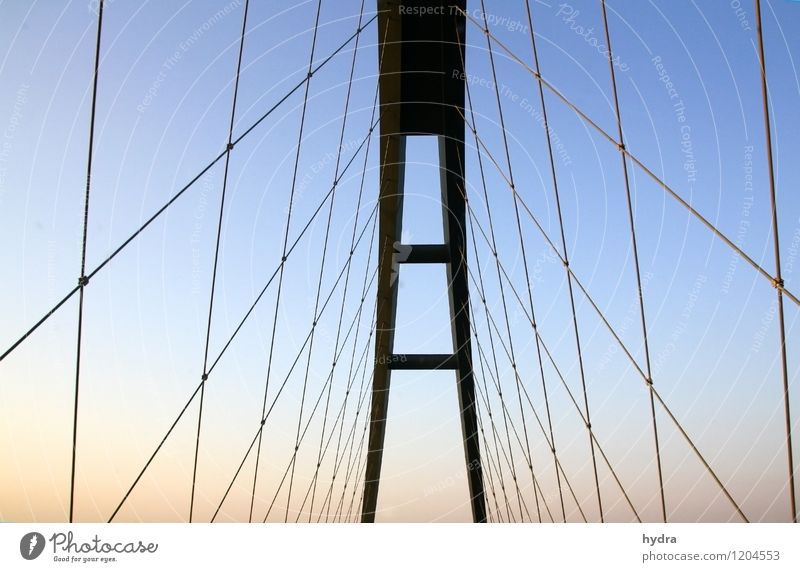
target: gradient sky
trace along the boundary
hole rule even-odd
[[[654,384],[751,520],[788,521],[787,473],[775,290],[637,167],[630,170]],[[753,2],[627,0],[608,3],[626,147],[770,273],[775,271]],[[219,163],[94,279],[86,290],[76,486],[76,520],[106,520],[198,383],[201,374],[222,173]],[[86,266],[93,268],[225,147],[244,0],[140,2],[110,0],[105,7]],[[72,287],[79,275],[86,159],[96,23],[95,2],[0,1],[0,232],[2,273],[0,346],[4,350]],[[0,365],[0,520],[55,521],[67,519],[77,307],[75,297]],[[556,165],[570,265],[641,365],[644,361],[620,153],[551,93],[545,94],[552,135],[561,142]],[[231,157],[210,348],[213,360],[280,261],[303,98],[302,88],[237,146]],[[454,380],[451,373],[393,374],[378,521],[470,520]],[[647,392],[641,379],[583,294],[575,293],[593,428],[643,520],[660,519]],[[195,518],[208,521],[259,425],[275,307],[274,283],[208,380],[205,394]],[[366,229],[353,261],[345,304],[340,283],[316,330],[313,354],[304,353],[265,427],[255,515],[265,515],[294,447],[305,366],[309,362],[308,395],[316,400],[331,368],[340,307],[346,324],[358,317],[357,363],[371,328],[372,304],[356,315],[367,263],[377,260],[369,216],[377,198],[377,139],[370,140],[357,230]],[[795,61],[800,55],[800,4],[786,0],[763,0],[783,276],[788,290],[799,292],[800,199],[797,167],[800,89]],[[542,74],[609,134],[617,133],[607,60],[596,45],[604,43],[600,1],[531,2]],[[317,2],[251,0],[234,131],[238,136],[306,75]],[[556,245],[560,234],[535,78],[494,45],[497,79],[517,190]],[[353,50],[352,43],[311,79],[289,236],[292,241],[332,185]],[[580,395],[580,379],[564,268],[524,211],[521,219],[539,329],[570,389]],[[286,265],[269,392],[271,402],[312,325],[328,202]],[[184,521],[188,514],[197,413],[195,401],[118,516],[119,520]],[[662,409],[658,413],[669,519],[735,521],[736,514]],[[396,352],[450,352],[445,270],[434,266],[401,269]],[[404,242],[435,242],[442,238],[435,140],[418,136],[408,140]],[[599,519],[585,429],[549,362],[544,367],[560,460],[588,519]],[[467,70],[478,133],[505,172],[505,153],[485,37],[468,22]],[[360,38],[344,137],[342,168],[368,134],[377,79],[377,28],[373,22]],[[337,187],[322,285],[323,301],[349,255],[364,159],[364,147]],[[487,155],[482,158],[500,257],[519,293],[527,293],[511,192]],[[535,343],[523,310],[506,292],[519,371],[539,415],[545,414]],[[493,33],[525,62],[533,62],[524,2],[491,0],[485,3]],[[360,0],[323,0],[315,62],[336,49],[357,27]],[[525,412],[534,466],[547,503],[557,518],[558,494],[550,451],[529,409]],[[294,520],[315,466],[322,422],[319,411],[300,452],[289,515]],[[502,302],[490,250],[476,223],[472,268],[481,268],[493,316],[502,320]],[[785,304],[792,408],[800,412],[798,307]],[[247,520],[254,462],[251,456],[218,519]],[[474,140],[467,137],[467,185],[478,224],[489,229]],[[607,520],[631,521],[631,513],[605,464],[598,467]],[[498,366],[512,421],[522,427],[511,364],[498,345]],[[534,491],[520,447],[512,442],[521,489],[535,520]],[[327,430],[346,392],[347,369],[336,367]],[[485,345],[490,327],[473,289],[474,322]],[[286,501],[284,486],[269,519],[283,521]],[[320,485],[327,490],[332,470],[327,456]],[[565,499],[569,520],[580,520],[574,501]],[[481,19],[480,2],[468,2],[471,16]],[[366,0],[365,19],[374,15],[374,2]],[[495,391],[489,392],[492,409],[501,408]],[[348,402],[346,431],[356,408]],[[349,367],[353,338],[344,347]]]

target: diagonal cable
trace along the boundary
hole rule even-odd
[[[281,265],[285,261],[280,261],[248,309],[245,313],[232,333],[228,338],[212,363],[208,370],[209,376],[215,368],[255,309],[258,304],[275,279],[278,275]],[[286,254],[287,260],[295,250],[317,216],[332,195],[334,187],[333,185],[320,202],[302,229],[295,238],[288,250]],[[377,125],[380,119],[372,123],[369,133],[364,137],[359,145],[335,182],[338,186],[349,168],[354,162],[360,152],[369,142],[372,132]]]
[[[87,275],[83,276],[81,281],[85,287],[92,278],[104,268],[134,241],[140,234],[156,220],[224,157],[228,151],[227,147],[211,160],[164,204],[119,245]],[[80,283],[66,293],[61,299],[0,355],[0,362],[6,358],[63,306],[74,295],[82,289]],[[309,80],[307,76],[286,93],[240,135],[232,143],[233,147],[245,138]],[[335,49],[312,70],[312,75],[318,72],[373,22],[377,17],[377,13]]]
[[[305,336],[305,340],[298,351],[283,381],[265,414],[261,419],[259,428],[244,455],[214,514],[212,518],[212,523],[230,491],[253,448],[259,435],[263,430],[265,424],[275,407],[294,370],[301,358],[309,341],[310,336],[310,332]],[[348,265],[350,264],[354,255],[350,255],[340,272],[337,279],[326,298],[317,317],[317,320],[321,317],[328,306]],[[360,243],[361,239],[364,235],[369,222],[363,226],[358,240],[356,246]],[[348,338],[350,333],[356,322],[354,318],[349,328],[345,340]],[[373,221],[374,227],[374,217],[377,210],[374,208],[369,219]]]
[[[189,398],[187,402],[167,431],[164,436],[155,449],[144,466],[140,471],[132,484],[110,517],[109,522],[112,521],[140,480],[181,418],[200,390],[199,383],[196,388]],[[345,269],[343,268],[328,298],[329,301],[340,280]],[[277,400],[286,382],[284,383],[273,401],[272,407]],[[366,229],[366,224],[362,229],[358,241],[359,243]],[[352,258],[350,254],[345,265],[349,264]],[[218,362],[222,354],[220,354],[214,364]],[[225,345],[226,349],[229,345],[231,340]],[[300,358],[299,354],[295,362]],[[323,309],[327,306],[327,301]],[[356,154],[360,151],[356,150]]]
[[[298,169],[302,146],[306,115],[307,112],[311,78],[322,4],[322,0],[318,0],[309,58],[308,71],[308,80],[305,84],[305,90],[298,133],[291,188],[290,192],[284,233],[282,261],[280,266],[268,359],[261,418],[263,419],[266,409],[270,378],[273,360],[278,318],[281,298],[293,203],[296,187]],[[263,430],[259,434],[250,506],[250,513],[249,522],[251,522],[254,502],[258,479],[258,473],[262,444]],[[299,423],[302,419],[302,403]],[[311,337],[313,341],[313,328]]]
[[[609,321],[572,269],[567,265],[565,260],[537,218],[520,197],[520,203],[552,250],[568,270],[573,280],[614,338],[648,387],[653,387],[653,393],[656,399],[662,406],[668,415],[676,425],[693,451],[712,477],[743,520],[749,521],[727,488],[683,428],[675,416],[665,403],[653,385],[647,382],[648,378],[646,373],[642,369]],[[479,146],[495,166],[508,185],[507,177],[481,138],[477,137]],[[473,126],[468,123],[469,128]]]
[[[223,180],[219,208],[218,223],[212,272],[203,363],[203,372],[201,378],[197,428],[195,445],[189,515],[189,523],[193,521],[193,515],[201,428],[204,398],[205,383],[208,378],[208,362],[209,348],[219,255],[225,200],[228,182],[230,159],[232,149],[233,131],[235,119],[242,59],[249,6],[249,0],[246,0],[243,12],[242,25],[239,41],[239,46],[229,125],[228,140],[226,148]]]
[[[338,177],[346,128],[352,90],[352,84],[358,52],[358,38],[354,47],[351,63],[341,127],[334,172],[334,180]],[[336,191],[335,187],[329,205],[322,251],[320,257],[319,273],[314,308],[314,315],[317,312],[327,256]],[[312,327],[312,336],[309,344],[297,427],[296,442],[298,438],[303,416],[303,412],[314,346],[314,334],[316,329]],[[322,420],[322,430],[320,440],[320,455],[325,433],[331,393],[333,384],[331,379],[328,389]],[[342,304],[336,338],[335,348],[337,349],[341,330],[341,316],[343,312],[349,282],[350,266],[348,266],[342,297]],[[293,462],[287,498],[287,515],[294,484],[295,465]],[[358,26],[360,27],[363,16],[364,0],[362,0],[359,16]],[[321,461],[318,457],[315,476],[318,472]],[[354,233],[357,226],[358,218],[356,216],[353,228]],[[335,356],[332,369],[336,367]]]
[[[660,187],[669,195],[680,204],[716,236],[747,262],[750,266],[770,282],[772,286],[779,290],[796,305],[800,306],[800,299],[783,285],[773,276],[748,255],[712,223],[686,201],[681,195],[665,182],[628,149],[624,147],[570,100],[557,89],[540,74],[534,70],[490,31],[483,28],[477,20],[467,12],[461,12],[484,33],[488,34],[494,41],[508,56],[536,78],[539,82],[596,131],[625,154],[628,159],[643,171]]]

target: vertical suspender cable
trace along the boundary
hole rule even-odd
[[[84,290],[89,281],[86,275],[86,257],[88,230],[89,205],[91,184],[96,111],[99,65],[104,1],[100,0],[98,8],[98,20],[96,40],[89,136],[86,184],[85,188],[81,264],[79,283],[79,295],[75,375],[71,464],[69,515],[69,522],[72,523],[74,519],[74,502],[77,437],[80,372],[82,333],[83,324]]]
[[[756,20],[761,86],[763,106],[771,213],[771,217],[776,273],[772,285],[776,287],[779,324],[780,347],[785,417],[786,445],[787,450],[789,475],[788,482],[791,517],[794,523],[798,522],[798,515],[796,499],[792,437],[792,430],[789,394],[789,382],[786,347],[785,318],[783,300],[783,284],[780,253],[776,195],[775,188],[774,165],[768,95],[760,0],[755,0],[755,14]]]
[[[192,522],[194,505],[199,447],[203,408],[205,383],[208,378],[208,360],[210,336],[214,301],[222,225],[229,170],[230,156],[234,146],[233,142],[233,132],[238,94],[242,58],[249,5],[249,0],[246,0],[243,15],[236,72],[235,78],[227,144],[225,152],[225,160],[223,180],[219,209],[218,222],[209,303],[203,365],[203,372],[201,378],[197,428],[193,466],[189,516],[189,522]]]
[[[310,87],[310,81],[313,74],[313,63],[320,17],[322,0],[318,0],[311,47],[310,52],[308,69],[301,115],[291,188],[289,199],[284,237],[283,253],[279,276],[276,299],[266,377],[261,419],[263,420],[266,408],[268,390],[273,358],[278,316],[283,282],[290,224],[295,191],[296,187],[297,176]],[[258,479],[258,472],[263,436],[263,431],[259,434],[249,514],[249,522],[252,522],[252,516]],[[288,519],[288,500],[285,513],[286,519]]]
[[[637,292],[644,348],[648,389],[650,404],[651,421],[653,432],[662,517],[663,522],[667,521],[662,464],[656,415],[650,355],[643,297],[643,292],[632,202],[628,169],[623,135],[622,120],[611,43],[606,6],[605,0],[601,0],[601,4],[608,56],[612,89],[618,133],[618,139],[623,171],[632,247],[637,285]],[[540,92],[544,88],[539,84]]]

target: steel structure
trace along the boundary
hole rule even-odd
[[[433,0],[415,3],[414,9],[394,0],[379,0],[378,30],[380,41],[380,164],[378,287],[374,376],[362,516],[362,522],[373,522],[377,504],[392,371],[396,369],[446,369],[455,371],[472,514],[474,522],[486,522],[486,512],[480,455],[472,362],[466,246],[466,209],[464,181],[464,110],[465,89],[464,58],[465,0],[456,3]],[[453,347],[452,355],[397,355],[393,347],[397,306],[397,275],[400,264],[432,264],[446,264]],[[406,138],[414,135],[436,135],[439,142],[439,161],[444,244],[401,244]]]
[[[475,522],[619,520],[619,505],[632,521],[677,520],[692,491],[680,497],[666,485],[686,463],[667,465],[679,445],[695,460],[713,488],[698,518],[705,519],[719,499],[739,521],[775,519],[799,521],[793,436],[797,425],[790,408],[790,379],[797,366],[789,335],[797,330],[783,308],[800,308],[800,297],[787,286],[791,266],[781,264],[777,157],[773,153],[775,110],[771,108],[760,0],[754,0],[758,99],[763,107],[764,159],[775,269],[728,235],[691,200],[691,191],[673,186],[642,158],[644,149],[624,136],[625,108],[614,65],[618,47],[609,17],[623,17],[603,0],[597,0],[608,58],[614,133],[552,84],[548,59],[539,55],[531,1],[524,2],[531,54],[490,24],[483,0],[468,12],[466,0],[376,0],[361,0],[357,21],[331,50],[317,45],[323,1],[317,0],[305,74],[242,126],[236,111],[247,36],[262,24],[248,24],[249,0],[242,4],[228,128],[218,152],[98,261],[91,259],[90,190],[94,193],[93,162],[98,85],[104,85],[103,4],[99,1],[93,64],[86,177],[80,195],[83,218],[79,274],[40,318],[0,348],[0,370],[12,381],[25,356],[14,364],[4,362],[51,318],[75,302],[78,316],[69,439],[69,505],[64,504],[65,520],[98,520],[94,508],[110,521],[141,518],[131,498],[180,425],[193,417],[186,513],[188,521],[234,517],[225,507],[239,503],[239,518],[290,521],[375,521],[392,370],[447,370],[455,373],[472,515]],[[197,191],[200,181],[215,168],[220,168],[215,249],[209,254],[208,309],[198,373],[163,429],[112,504],[82,503],[81,472],[87,409],[83,402],[96,353],[82,338],[99,324],[83,319],[84,307],[95,309],[95,276],[113,274],[112,267],[178,203]],[[696,436],[692,411],[681,406],[672,376],[651,366],[651,318],[645,305],[660,302],[654,291],[645,292],[637,244],[650,230],[635,218],[635,200],[645,195],[633,184],[635,172],[694,223],[776,292],[775,364],[780,391],[763,403],[782,413],[783,429],[773,436],[774,456],[786,455],[781,471],[753,475],[739,432],[724,437],[742,459],[740,471],[724,465],[712,440]],[[500,86],[509,69],[497,70],[495,55],[534,81],[543,132],[564,118],[548,112],[560,108],[618,153],[636,296],[630,308],[641,337],[621,329],[567,242],[559,189],[564,175],[555,167],[553,142],[547,137],[547,158],[557,225],[548,225],[529,195],[542,190],[512,166],[513,115],[504,110]],[[231,329],[213,318],[229,177],[230,159],[244,141],[295,102],[299,119],[280,250],[271,253],[267,276]],[[246,439],[236,444],[226,436],[225,447],[240,446],[225,487],[197,461],[208,426],[206,386],[226,381],[218,366],[267,300],[274,303],[264,378],[254,381],[263,398]],[[587,388],[594,368],[584,368],[587,326],[580,306],[612,340],[621,360],[646,397],[647,430],[637,427],[634,435],[652,434],[646,453],[652,455],[651,502],[642,496],[645,473],[627,474],[616,447],[621,431],[611,434]],[[394,345],[399,269],[406,264],[446,265],[453,349],[448,354],[397,354]],[[401,243],[406,140],[419,135],[438,136],[443,244]],[[328,92],[317,72],[344,58],[349,74],[339,116],[339,138],[330,180],[319,178],[300,211],[293,210],[302,197],[298,171],[309,160],[307,112],[316,91]],[[283,270],[296,263],[300,243],[311,241],[313,223],[324,218],[312,315],[303,315],[306,337],[288,336],[278,313],[287,303]],[[539,322],[527,260],[534,239],[563,267],[572,333],[565,338]],[[481,97],[472,98],[464,61],[467,27],[482,38],[474,44],[488,56],[489,96],[496,101],[497,137],[491,138],[492,123],[479,124]],[[357,66],[362,36],[378,32],[379,75],[368,87],[372,103],[370,121],[359,125],[351,105]],[[332,245],[336,191],[356,199],[347,206],[349,243],[341,262]],[[584,453],[593,471],[582,474],[570,460],[576,450],[564,444],[585,431],[587,441]],[[480,200],[467,202],[465,180],[465,133],[479,174],[471,191]],[[763,481],[774,495],[763,513],[753,494],[741,495],[748,478],[754,487]],[[377,207],[364,183],[372,160],[380,165]],[[291,444],[271,424],[282,416],[296,424]],[[106,485],[115,487],[124,469],[108,460]],[[496,209],[503,196],[513,202],[513,226]],[[336,334],[329,343],[313,340],[322,320]],[[520,279],[511,279],[509,258],[516,251],[522,263]],[[343,142],[354,127],[360,136],[353,150]],[[39,433],[35,415],[28,417],[22,429]],[[299,408],[285,396],[287,386],[298,391]],[[752,450],[765,444],[759,437],[744,440]],[[517,144],[533,140],[532,122]],[[504,396],[503,385],[514,381],[515,396]],[[379,158],[369,155],[379,130]],[[283,194],[264,193],[273,208]],[[358,188],[340,189],[347,176]],[[472,265],[467,272],[467,227]],[[9,489],[4,501],[26,492]],[[512,329],[510,311],[523,320]],[[54,360],[50,343],[42,363]],[[216,504],[206,504],[210,492],[219,496]],[[480,256],[489,262],[485,281]],[[783,514],[771,510],[783,498]],[[26,520],[24,508],[10,520]],[[542,393],[530,395],[539,378]],[[55,438],[64,431],[52,420]],[[482,201],[485,219],[474,211]],[[487,292],[499,299],[497,312]]]

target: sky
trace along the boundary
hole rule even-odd
[[[259,427],[267,380],[267,405],[277,400],[264,426],[254,507],[256,521],[326,519],[326,491],[355,517],[360,496],[352,494],[369,396],[357,405],[370,383],[377,246],[372,237],[379,176],[377,129],[372,137],[379,52],[375,21],[310,79],[306,112],[303,85],[251,131],[246,131],[307,75],[318,2],[250,1],[232,134],[246,133],[230,155],[208,355],[214,367],[205,388],[194,507],[194,520],[210,520]],[[469,1],[469,16],[490,22],[495,79],[485,36],[474,21],[467,24],[466,71],[478,143],[467,130],[466,186],[473,214],[469,225],[472,313],[481,348],[473,344],[483,426],[487,499],[494,517],[533,520],[562,520],[536,341],[529,320],[529,285],[542,341],[552,356],[541,365],[560,459],[566,520],[600,519],[587,433],[581,417],[583,395],[566,272],[550,241],[564,254],[536,79],[517,59],[532,67],[531,32],[523,1]],[[628,162],[652,375],[658,392],[751,521],[790,520],[776,289],[641,169]],[[201,380],[224,169],[219,161],[97,275],[85,290],[75,496],[75,520],[106,521]],[[754,3],[651,0],[607,3],[626,149],[771,275],[775,267]],[[104,11],[87,247],[87,268],[93,269],[226,147],[245,1],[133,2],[110,0]],[[0,190],[1,346],[4,351],[74,286],[79,276],[97,3],[70,1],[0,2]],[[572,282],[592,427],[608,463],[597,457],[605,520],[629,522],[635,518],[617,484],[619,478],[642,520],[661,519],[647,386],[594,308],[595,304],[642,368],[645,357],[621,152],[552,92],[544,91],[569,263],[591,300]],[[0,364],[0,520],[63,521],[68,515],[78,305],[75,296]],[[393,373],[377,521],[470,521],[455,379],[449,372]],[[799,292],[800,204],[797,169],[800,87],[797,73],[799,2],[765,0],[762,6],[782,272],[787,290]],[[617,126],[599,1],[546,2],[530,2],[542,77],[615,139]],[[127,521],[186,521],[189,509],[199,405],[194,400],[115,519]],[[701,464],[664,408],[656,406],[668,516],[671,521],[736,521],[737,513]],[[395,353],[451,352],[445,268],[427,265],[400,268]],[[442,241],[436,140],[414,136],[407,141],[403,242],[428,243]],[[313,59],[316,65],[335,50],[358,28],[361,0],[322,1]],[[256,459],[249,455],[216,520],[248,520]],[[798,306],[786,299],[785,318],[791,408],[798,412]],[[313,513],[302,500],[312,485],[324,423],[332,444],[323,459]],[[298,432],[321,397],[298,454],[291,496],[284,481]],[[503,139],[508,143],[528,270],[524,265]],[[502,292],[489,244],[489,211],[506,280]],[[277,277],[286,236],[298,243],[286,262],[276,314]],[[506,348],[512,341],[518,373],[542,426],[518,390]],[[527,434],[528,448],[502,426],[507,421]],[[257,298],[258,302],[228,348],[226,343]],[[354,470],[332,476],[339,456]],[[363,23],[376,13],[374,1],[363,4]],[[512,465],[526,506],[513,493]],[[510,499],[506,508],[499,485],[501,474]],[[487,407],[492,407],[498,438],[493,437]],[[295,169],[301,117],[304,135]],[[303,343],[314,326],[312,352]],[[502,388],[508,411],[504,410],[494,382]],[[477,281],[484,281],[486,308]]]

